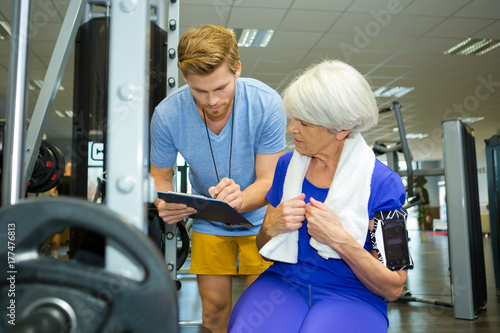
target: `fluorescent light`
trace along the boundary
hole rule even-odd
[[[61,118],[65,118],[66,117],[64,113],[62,111],[58,110],[54,110],[54,113]]]
[[[256,30],[258,29],[243,29],[243,30],[240,37],[238,41],[238,46],[241,47],[250,47],[252,44],[258,31]]]
[[[414,90],[414,87],[399,87],[399,91],[396,92],[393,96],[397,98],[401,97]]]
[[[374,91],[374,95],[377,97],[394,97],[399,98],[414,90],[414,87],[388,87],[384,86]]]
[[[272,38],[273,34],[274,34],[274,30],[267,30],[259,46],[262,47],[266,47],[269,43]]]
[[[71,118],[73,117],[73,111],[71,110],[66,110],[64,111],[67,116]]]
[[[410,133],[406,134],[406,139],[421,139],[425,138],[429,136],[429,134],[415,133]]]
[[[233,28],[228,29],[233,32],[237,41],[239,47],[266,47],[269,43],[274,33],[274,30],[259,29],[237,28]]]
[[[406,139],[421,139],[425,138],[429,136],[429,134],[415,133],[410,133],[406,134]],[[393,128],[393,132],[399,132],[399,128],[395,127],[397,128]]]
[[[485,46],[489,45],[492,41],[492,39],[486,40],[487,39],[483,39],[481,40],[476,42],[464,49],[457,53],[459,55],[468,55],[477,51]]]
[[[491,51],[496,48],[500,46],[500,40],[499,42],[493,43],[489,46],[483,50],[482,50],[475,55],[480,56],[486,53]]]
[[[33,80],[31,80],[32,84],[33,84],[39,88],[40,89],[42,88],[43,84],[43,80],[37,79]]]
[[[31,80],[30,85],[30,90],[34,90],[35,88],[35,86],[39,88],[37,89],[41,89],[44,83],[44,81],[40,79],[33,79],[35,80]],[[64,91],[65,89],[65,87],[61,85],[60,84],[58,90],[60,91]]]
[[[9,22],[5,21],[0,21],[0,26],[6,31],[9,36],[12,36],[12,30]]]
[[[491,51],[499,46],[500,46],[500,40],[486,39],[488,38],[482,39],[474,38],[474,39],[470,37],[443,52],[444,55],[449,55],[453,54],[460,55],[477,55],[479,56]]]
[[[467,39],[459,43],[447,50],[442,53],[446,55],[448,54],[452,54],[455,51],[459,49],[468,44],[471,40],[471,38],[467,38]]]
[[[465,118],[459,118],[462,122],[467,123],[474,123],[478,121],[484,120],[484,117],[469,117]]]

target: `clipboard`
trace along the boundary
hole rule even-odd
[[[190,215],[190,217],[194,218],[220,222],[232,225],[241,225],[251,227],[255,226],[233,208],[226,203],[225,201],[202,196],[176,192],[158,192],[158,197],[166,202],[177,203],[182,203],[197,210],[197,213]]]

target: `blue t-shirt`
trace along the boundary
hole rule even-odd
[[[229,162],[231,143],[231,131],[233,135],[231,166],[231,177],[240,187],[242,191],[256,180],[255,165],[256,154],[272,154],[282,151],[285,146],[285,138],[286,118],[282,110],[282,100],[276,91],[257,80],[246,78],[238,78],[236,82],[235,100],[232,113],[226,125],[218,136],[209,130],[210,138],[219,179],[229,176]],[[179,152],[189,165],[189,178],[193,194],[209,196],[208,188],[218,183],[210,149],[205,124],[198,112],[189,86],[185,85],[163,100],[156,108],[151,121],[151,163],[158,168],[169,168],[175,164]],[[241,226],[226,226],[221,223],[195,219],[193,225],[193,230],[197,232],[225,236],[234,236],[255,235],[259,230],[267,207],[241,214],[256,226],[252,228]],[[234,116],[234,129],[231,128]]]
[[[276,261],[268,270],[273,271],[293,281],[327,288],[336,292],[360,298],[372,303],[386,316],[387,306],[385,300],[366,289],[346,263],[341,259],[323,259],[309,243],[310,239],[307,228],[307,219],[299,230],[299,237],[298,260],[297,264],[290,264]],[[371,220],[377,211],[388,211],[401,208],[405,201],[405,189],[400,177],[388,167],[376,159],[374,170],[371,181],[371,191],[368,206],[368,215]],[[283,186],[285,177],[293,152],[291,151],[281,157],[277,165],[272,187],[266,196],[270,204],[275,207],[280,204],[283,192]],[[304,179],[302,191],[306,196],[305,201],[309,202],[310,197],[322,202],[326,199],[329,188],[319,188]],[[367,251],[371,252],[371,245],[368,233],[364,247]]]

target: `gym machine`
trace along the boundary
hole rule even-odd
[[[447,120],[442,123],[443,129],[443,154],[445,170],[446,202],[447,206],[450,262],[453,301],[455,318],[466,319],[475,319],[480,311],[484,309],[487,301],[485,265],[480,216],[476,153],[474,133],[470,127],[459,120]]]
[[[479,210],[479,197],[477,175],[476,155],[473,130],[459,120],[450,120],[442,122],[443,132],[443,148],[444,168],[413,170],[410,151],[408,147],[400,105],[396,100],[392,107],[379,110],[380,114],[391,111],[395,113],[401,141],[393,147],[387,147],[384,143],[375,142],[373,149],[377,155],[387,154],[388,166],[403,177],[407,177],[407,202],[405,209],[428,201],[425,192],[414,186],[414,177],[431,176],[445,176],[445,183],[447,196],[446,200],[448,220],[450,271],[452,298],[451,303],[433,299],[413,297],[408,290],[397,301],[413,301],[454,308],[454,318],[467,319],[475,319],[480,311],[485,309],[486,301],[486,279],[481,226]],[[403,171],[399,169],[398,153],[403,153],[407,170]]]
[[[495,135],[485,141],[488,188],[488,195],[489,201],[488,206],[490,219],[492,250],[494,268],[496,291],[497,289],[497,295],[500,295],[500,240],[499,236],[500,228],[500,152],[500,135]]]
[[[105,206],[74,198],[23,199],[26,185],[23,175],[31,175],[35,162],[31,156],[33,151],[38,151],[47,121],[47,110],[51,109],[69,52],[86,7],[97,2],[74,0],[70,2],[36,107],[25,139],[23,126],[25,115],[27,33],[29,21],[30,0],[13,1],[11,59],[20,59],[9,70],[9,84],[8,117],[15,125],[7,128],[5,148],[11,149],[10,160],[4,159],[3,177],[10,180],[3,188],[7,203],[0,214],[1,233],[7,237],[0,237],[0,260],[8,264],[8,268],[0,272],[0,291],[2,295],[0,305],[9,312],[0,319],[0,330],[7,332],[26,332],[32,330],[39,332],[176,332],[178,328],[178,315],[176,295],[172,275],[158,249],[145,234],[147,229],[147,205],[157,197],[154,183],[149,174],[148,143],[148,84],[147,80],[148,42],[152,12],[161,13],[159,1],[100,1],[110,4],[110,54],[107,105],[107,185]],[[88,229],[105,237],[106,243],[105,267],[90,266],[76,261],[60,261],[41,256],[38,252],[42,242],[48,237],[68,226]]]
[[[65,169],[65,159],[61,150],[53,144],[47,141],[43,140],[40,145],[38,153],[36,157],[35,164],[27,186],[26,192],[31,193],[42,193],[48,191],[54,187],[58,186],[62,181]],[[6,125],[5,121],[0,119],[0,184],[2,184],[2,172],[4,156],[5,126]],[[0,192],[0,201],[2,197]]]

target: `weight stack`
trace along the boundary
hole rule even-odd
[[[73,118],[73,137],[72,176],[71,191],[72,195],[85,198],[92,201],[101,202],[105,196],[105,179],[96,179],[96,174],[103,175],[106,171],[106,153],[107,115],[110,33],[110,16],[92,19],[81,25],[76,36],[75,43]],[[155,24],[151,23],[150,31],[149,92],[149,117],[151,118],[154,109],[166,95],[166,81],[167,33]],[[75,229],[70,231],[70,244],[69,255],[72,256],[85,238],[85,231]],[[102,247],[102,241],[91,241],[91,247]]]

